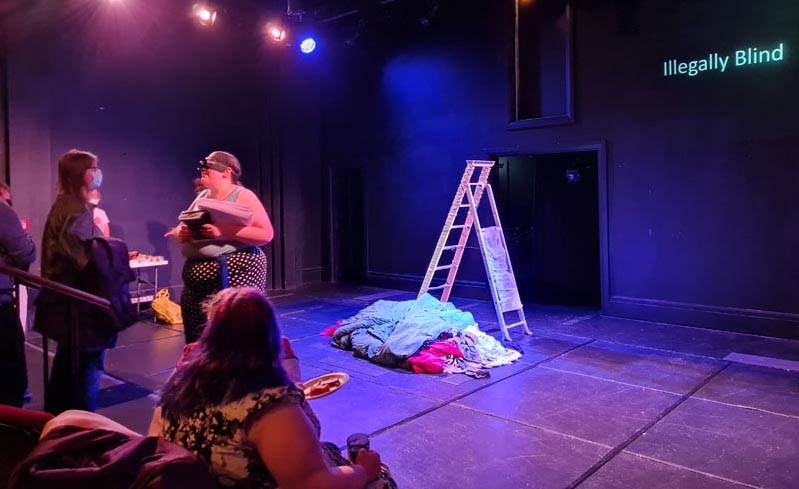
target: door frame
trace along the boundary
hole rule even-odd
[[[484,151],[488,159],[497,162],[500,157],[527,156],[534,156],[557,153],[568,153],[592,151],[597,151],[597,168],[599,235],[599,256],[600,302],[602,311],[606,311],[610,304],[609,263],[609,218],[608,195],[607,146],[606,140],[593,143],[566,145],[528,147],[524,146],[491,148]]]

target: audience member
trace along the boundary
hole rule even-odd
[[[27,378],[24,348],[24,334],[14,302],[13,291],[13,282],[10,276],[0,274],[0,404],[6,404],[18,407],[22,407],[27,386]],[[0,259],[7,265],[26,270],[36,258],[35,246],[29,235],[23,230],[20,219],[11,206],[11,195],[9,187],[0,181]]]
[[[100,236],[100,231],[94,224],[92,213],[88,206],[90,190],[100,186],[103,177],[96,156],[85,151],[71,150],[62,156],[58,163],[58,195],[49,213],[42,238],[41,276],[75,288],[85,288],[84,274],[90,258],[88,243],[94,238]],[[104,363],[105,349],[114,345],[116,340],[116,331],[110,332],[105,324],[99,324],[88,317],[80,317],[80,329],[77,333],[77,372],[73,372],[73,362],[68,333],[71,309],[77,307],[75,300],[44,289],[36,300],[37,309],[33,329],[58,342],[45,400],[45,409],[54,414],[70,409],[94,410],[97,406],[100,379]]]
[[[206,189],[204,185],[201,177],[197,177],[193,179],[193,183],[195,194],[199,194],[200,193],[204,190]]]
[[[234,202],[252,210],[252,220],[246,225],[204,224],[203,232],[207,239],[193,240],[187,226],[182,223],[165,234],[174,237],[183,244],[182,253],[186,259],[182,274],[184,285],[180,303],[184,326],[186,344],[197,341],[207,320],[202,305],[209,296],[226,287],[255,287],[265,292],[266,287],[267,259],[259,247],[272,241],[274,233],[270,219],[263,205],[254,193],[240,184],[241,166],[237,158],[228,152],[214,151],[200,162],[201,183],[205,188],[197,197],[188,210],[196,210],[198,199],[205,198]]]
[[[281,349],[284,348],[274,311],[260,290],[253,288],[231,288],[220,292],[211,300],[208,310],[208,324],[185,364],[176,370],[165,386],[149,431],[186,448],[208,464],[222,486],[276,488],[363,488],[381,474],[380,456],[374,451],[360,450],[354,465],[333,466],[327,462],[309,411],[302,392],[290,379],[281,365]]]

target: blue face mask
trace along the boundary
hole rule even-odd
[[[89,184],[89,189],[99,189],[101,186],[103,177],[102,172],[99,168],[95,170],[94,169],[92,181]]]

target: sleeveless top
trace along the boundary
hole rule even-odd
[[[203,260],[213,259],[221,255],[234,252],[249,246],[238,241],[230,240],[221,240],[206,239],[202,240],[190,240],[183,244],[182,249],[183,256],[188,259]],[[243,189],[242,186],[237,185],[233,191],[223,200],[228,201],[235,202]],[[210,191],[206,189],[201,192],[190,206],[188,210],[195,210],[197,201],[202,198],[209,198]]]
[[[246,395],[238,400],[222,405],[206,407],[175,419],[162,418],[160,437],[184,447],[207,464],[221,486],[240,489],[259,488],[278,488],[277,482],[263,463],[255,447],[247,441],[248,432],[253,423],[267,410],[283,403],[296,404],[302,408],[319,433],[319,421],[304,401],[304,395],[299,389],[292,385],[273,388],[266,388]]]

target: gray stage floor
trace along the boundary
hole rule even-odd
[[[330,346],[330,339],[318,335],[324,328],[350,316],[377,299],[408,300],[414,294],[364,287],[323,287],[273,295],[284,334],[290,337],[301,360],[304,380],[331,371],[348,372],[351,380],[336,393],[310,402],[323,424],[322,438],[343,446],[348,433],[367,432],[402,488],[640,488],[679,487],[684,488],[799,487],[799,341],[772,339],[669,325],[600,317],[596,310],[532,305],[525,310],[534,335],[525,337],[513,329],[513,340],[524,348],[524,356],[513,365],[492,369],[490,379],[475,380],[464,375],[425,375],[381,368]],[[142,433],[147,429],[157,391],[171,371],[184,346],[181,329],[142,321],[122,334],[117,348],[108,352],[100,412]],[[40,338],[30,336],[27,350],[32,401],[27,407],[42,408]],[[457,307],[472,312],[483,330],[499,337],[492,303],[467,299],[453,299]]]

